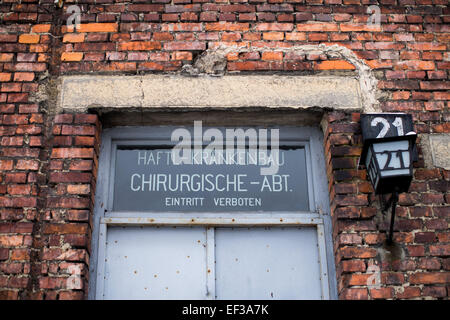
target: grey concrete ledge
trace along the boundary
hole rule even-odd
[[[450,134],[444,133],[439,134],[421,134],[421,144],[425,165],[428,168],[442,168],[446,170],[450,170]]]
[[[206,75],[194,77],[179,75],[108,76],[62,76],[58,100],[58,112],[83,112],[90,108],[108,111],[115,110],[138,109],[142,111],[146,109],[174,108],[181,109],[197,109],[207,108],[211,109],[244,108],[254,107],[265,108],[278,108],[297,109],[322,108],[363,112],[359,83],[356,78],[346,77],[259,75],[228,75],[219,77]]]

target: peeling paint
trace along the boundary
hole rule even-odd
[[[362,100],[365,112],[381,112],[380,106],[377,97],[379,94],[377,88],[378,81],[370,68],[363,59],[358,58],[354,52],[346,47],[335,44],[331,45],[320,44],[318,45],[302,45],[285,48],[284,47],[276,48],[276,52],[290,53],[294,53],[302,55],[313,54],[323,54],[332,59],[342,59],[352,64],[357,69]],[[225,75],[227,56],[230,53],[260,52],[267,51],[274,51],[273,48],[265,47],[255,47],[227,46],[222,44],[219,46],[211,49],[207,49],[192,65],[184,65],[181,72],[192,76],[196,76],[204,74]]]

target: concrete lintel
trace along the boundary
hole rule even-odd
[[[68,76],[63,76],[58,101],[58,112],[83,112],[90,108],[94,108],[100,111],[115,111],[135,109],[142,111],[172,108],[188,110],[210,108],[214,109],[259,108],[303,109],[318,108],[363,112],[359,83],[356,78],[346,77],[268,75],[226,75],[221,77],[205,75],[195,77],[180,75],[153,75],[138,76],[102,76],[98,75]]]

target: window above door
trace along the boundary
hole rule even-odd
[[[192,163],[175,164],[173,160],[173,149],[177,142],[171,141],[171,133],[177,127],[141,127],[137,128],[117,128],[106,130],[104,144],[109,146],[107,189],[105,210],[106,216],[118,212],[139,212],[143,214],[150,212],[185,213],[253,212],[258,213],[281,212],[312,213],[326,212],[327,205],[318,195],[326,189],[316,182],[324,179],[324,173],[317,169],[320,163],[320,131],[316,128],[280,127],[279,132],[279,150],[275,157],[270,146],[265,150],[256,145],[256,151],[250,150],[248,144],[243,147],[236,145],[231,154],[225,144],[219,149],[208,149],[209,144],[203,143],[199,158],[192,150]],[[261,175],[261,168],[268,168],[275,161],[278,169],[275,174]],[[224,133],[226,128],[219,128]]]
[[[228,267],[233,266],[242,277],[255,284],[264,279],[268,286],[245,286],[246,293],[242,297],[249,299],[256,297],[297,299],[301,298],[326,299],[335,297],[334,268],[331,239],[331,227],[321,131],[314,127],[277,127],[279,134],[278,146],[256,143],[270,157],[272,151],[278,148],[277,169],[274,174],[262,174],[261,167],[270,168],[269,162],[262,161],[258,152],[255,158],[249,145],[235,143],[234,154],[228,159],[226,153],[227,143],[222,143],[223,161],[211,160],[211,153],[200,161],[192,153],[193,163],[174,164],[171,151],[180,142],[171,140],[173,131],[182,127],[194,135],[193,126],[150,126],[146,127],[119,127],[103,130],[96,192],[90,289],[90,297],[97,299],[116,297],[125,275],[143,291],[136,298],[170,298],[185,297],[181,291],[164,291],[166,287],[183,286],[181,273],[188,270],[179,268],[170,273],[161,259],[151,253],[155,250],[163,254],[177,254],[172,263],[184,265],[185,254],[177,255],[181,247],[176,244],[150,243],[155,235],[176,239],[181,231],[194,228],[206,239],[198,238],[203,245],[199,259],[197,298],[213,299],[232,298],[234,292],[245,292],[238,289],[240,281],[230,287]],[[249,257],[261,264],[262,270],[251,272]],[[274,248],[279,245],[293,248],[291,255]],[[194,143],[203,152],[209,144],[192,139]],[[154,271],[160,274],[158,279],[148,273]],[[223,133],[230,128],[213,128]],[[141,242],[138,235],[151,240]],[[168,234],[180,230],[174,238]],[[148,285],[140,287],[140,282],[145,280]],[[248,243],[248,248],[235,245]],[[258,131],[261,127],[245,127]],[[159,288],[156,293],[148,288]],[[290,286],[291,277],[296,284]],[[269,258],[269,253],[279,258]],[[269,132],[272,127],[263,128]],[[285,284],[278,281],[282,277]],[[133,262],[134,256],[139,263]],[[234,251],[236,256],[229,255]]]

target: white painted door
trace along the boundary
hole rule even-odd
[[[214,239],[207,239],[207,228],[197,227],[109,227],[107,234],[104,299],[111,299],[321,299],[320,265],[317,236],[317,229],[313,227],[301,227],[211,228],[214,235]],[[208,284],[208,277],[212,274],[215,278],[213,284]]]
[[[241,300],[256,299],[321,299],[320,265],[317,247],[317,237],[315,228],[289,228],[268,227],[264,228],[221,228],[216,230],[216,295],[218,299],[237,299]]]
[[[106,252],[104,299],[204,299],[206,287],[206,249],[206,233],[205,228],[194,228],[170,227],[166,228],[146,227],[113,227],[108,229]]]

